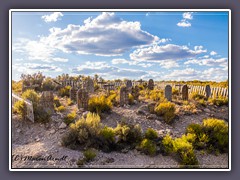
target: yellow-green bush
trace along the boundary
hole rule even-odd
[[[58,112],[63,112],[67,109],[65,107],[61,105],[62,106],[60,106],[54,109]]]
[[[12,91],[16,93],[21,93],[22,91],[22,81],[18,81],[18,82],[12,80]]]
[[[74,111],[70,112],[72,113],[67,114],[64,118],[64,122],[68,125],[71,123],[73,123],[76,118],[76,112]]]
[[[164,149],[167,154],[173,153],[173,154],[177,155],[177,158],[181,165],[183,165],[187,167],[197,167],[198,163],[198,161],[194,153],[193,145],[192,145],[191,141],[194,141],[195,137],[192,135],[184,135],[180,138],[178,138],[172,139],[172,137],[168,135],[163,138],[162,142]]]
[[[146,90],[141,92],[140,90],[140,95],[142,93],[143,94],[144,92],[145,96],[146,99],[150,99],[154,101],[159,101],[160,99],[164,99],[163,95],[163,91],[161,90],[153,89],[155,90]]]
[[[26,117],[27,108],[26,105],[24,101],[18,101],[14,104],[13,111],[20,115],[21,118],[23,119],[27,118]]]
[[[189,133],[195,135],[196,137],[195,141],[193,143],[194,147],[198,149],[206,149],[215,152],[228,152],[228,124],[223,120],[216,119],[212,118],[203,120],[202,125],[194,124],[190,124],[187,128],[186,133]]]
[[[157,149],[156,142],[155,144],[152,140],[148,139],[145,138],[145,140],[144,138],[140,144],[139,148],[138,149],[148,155],[151,155],[152,156],[156,154]]]
[[[197,104],[204,107],[206,106],[206,103],[204,99],[201,99],[197,101]]]
[[[205,119],[203,122],[203,126],[204,130],[209,137],[209,145],[210,143],[213,147],[221,152],[227,152],[228,150],[228,124],[223,120],[216,119],[212,118],[208,119]]]
[[[134,145],[140,141],[142,140],[142,130],[140,126],[141,125],[133,125],[122,123],[121,123],[117,125],[117,126],[114,130],[115,135],[118,137],[117,143],[118,142],[120,144],[125,144]]]
[[[165,103],[160,103],[159,105],[155,107],[155,113],[160,116],[163,116],[166,123],[171,123],[175,116],[175,104],[170,102],[163,102]]]
[[[154,129],[150,128],[148,128],[145,133],[145,138],[150,140],[154,140],[158,138],[158,134]]]
[[[107,98],[103,95],[101,96],[96,96],[89,99],[88,105],[89,111],[94,112],[98,114],[101,114],[103,112],[109,112],[112,108],[112,104],[111,100]]]
[[[24,92],[23,91],[22,97],[23,99],[27,99],[31,101],[33,104],[33,106],[37,106],[40,98],[38,94],[36,93],[37,92],[31,89],[29,89],[27,90]]]
[[[54,107],[56,107],[56,108],[60,106],[61,106],[61,104],[58,97],[56,95],[54,98],[53,104],[54,102]]]
[[[225,97],[219,96],[221,97],[214,98],[210,98],[209,101],[211,103],[218,106],[228,105],[228,99],[229,98]]]
[[[107,98],[111,101],[114,106],[118,105],[119,103],[119,98],[120,98],[116,91],[111,90],[110,93],[110,94]]]
[[[134,103],[134,98],[132,94],[130,94],[128,95],[128,99],[129,105],[135,104]]]
[[[179,94],[179,90],[175,88],[172,88],[172,95],[178,95]]]
[[[72,100],[69,98],[67,98],[67,105],[70,106],[74,104]]]
[[[172,137],[168,134],[163,138],[162,142],[164,150],[165,153],[168,154],[172,153],[173,151],[173,141]]]
[[[44,110],[44,107],[39,106],[39,101],[40,97],[39,96],[34,90],[30,89],[26,90],[22,95],[22,98],[25,99],[27,99],[31,101],[33,105],[34,118],[35,122],[44,123],[46,123],[50,121],[50,117],[51,117],[49,113]]]
[[[113,142],[115,141],[114,137],[115,137],[114,129],[110,127],[105,126],[102,130],[101,128],[100,134],[104,139],[105,140],[112,143]]]
[[[64,96],[69,97],[70,96],[70,92],[71,86],[66,86],[64,87],[60,89],[59,88],[58,94],[59,96],[64,97]]]
[[[96,150],[90,149],[87,150],[83,152],[84,157],[87,162],[92,161],[96,156]]]
[[[200,100],[205,99],[205,96],[197,93],[192,93],[190,97],[191,99],[196,100]]]

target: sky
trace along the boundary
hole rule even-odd
[[[45,75],[51,77],[55,77],[64,73],[75,76],[80,75],[93,76],[97,74],[105,79],[130,79],[134,80],[142,79],[147,80],[151,78],[157,81],[168,80],[180,80],[187,81],[191,80],[212,81],[224,81],[228,79],[228,12],[201,12],[197,11],[191,12],[154,12],[152,11],[130,12],[49,12],[12,12],[12,80],[19,80],[22,73],[26,74],[30,74],[41,71]]]

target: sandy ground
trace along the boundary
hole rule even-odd
[[[61,138],[68,130],[68,128],[59,128],[62,123],[64,115],[72,109],[76,108],[76,105],[72,105],[64,114],[59,113],[54,114],[51,121],[45,125],[19,120],[18,116],[13,114],[12,119],[12,168],[77,168],[76,161],[84,156],[81,151],[72,150],[61,146]],[[102,119],[102,123],[110,126],[115,127],[119,121],[124,120],[129,123],[137,123],[141,125],[143,130],[145,130],[150,127],[156,130],[160,134],[170,133],[174,137],[179,137],[184,133],[187,126],[192,123],[196,123],[200,124],[204,118],[213,117],[217,117],[228,121],[228,107],[220,107],[218,108],[213,106],[201,109],[195,114],[179,116],[172,125],[168,125],[153,115],[149,117],[149,115],[141,115],[137,114],[137,111],[140,106],[146,105],[146,103],[139,103],[135,105],[122,107],[114,107],[111,113],[105,114]],[[105,153],[98,151],[95,160],[88,163],[83,166],[83,168],[179,168],[179,164],[173,157],[160,155],[152,157],[145,155],[136,150],[130,150],[125,152],[117,152]],[[213,155],[196,151],[197,158],[200,164],[200,168],[228,168],[228,154]],[[31,157],[38,157],[38,159],[31,159]]]

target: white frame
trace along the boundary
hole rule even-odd
[[[9,12],[9,171],[231,171],[231,10],[229,9],[10,9]],[[12,31],[11,33],[12,24],[11,20],[12,16],[12,12],[31,12],[29,11],[44,12],[52,12],[56,11],[61,12],[69,12],[73,11],[86,12],[123,12],[127,11],[136,12],[159,12],[163,11],[174,12],[195,12],[193,11],[199,12],[203,11],[218,12],[228,12],[229,16],[228,22],[229,20],[228,39],[229,44],[228,51],[228,71],[229,93],[229,161],[229,169],[133,169],[135,168],[129,169],[87,169],[50,169],[12,169],[11,164],[12,151],[11,136],[12,132],[11,127],[12,113],[11,106],[12,74],[12,55],[11,57],[12,51]]]

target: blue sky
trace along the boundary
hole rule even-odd
[[[54,77],[65,72],[71,75],[78,75],[80,74],[92,76],[97,73],[105,79],[114,79],[118,78],[123,79],[147,79],[152,78],[156,80],[200,80],[223,81],[228,79],[228,12],[12,12],[12,78],[17,81],[22,73],[34,73],[40,71],[47,76]]]

